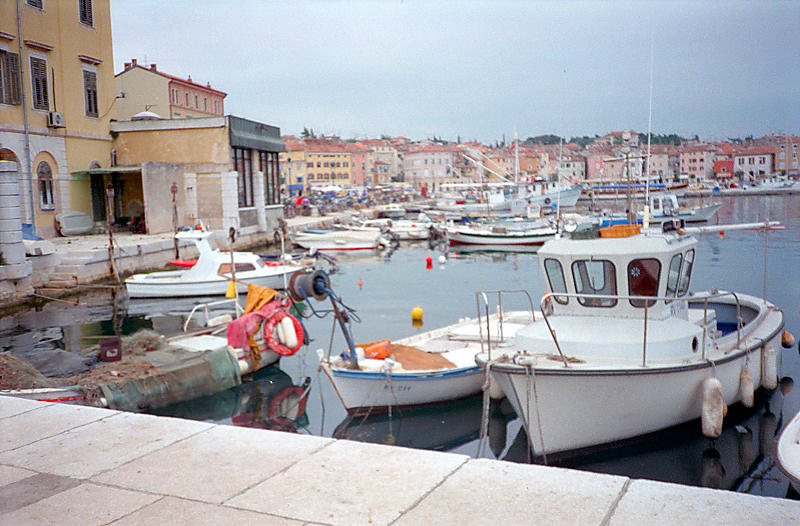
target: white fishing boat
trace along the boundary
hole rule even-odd
[[[617,228],[596,239],[557,238],[545,243],[538,255],[551,292],[543,296],[537,320],[508,334],[482,326],[485,349],[475,357],[479,365],[487,368],[522,420],[534,452],[538,455],[569,452],[627,439],[702,417],[703,432],[708,436],[720,435],[724,406],[740,402],[752,406],[754,390],[760,386],[775,389],[784,316],[779,308],[765,299],[739,293],[715,290],[688,293],[698,240],[685,232],[767,227],[763,224],[692,227],[671,231],[667,228],[638,233],[638,227]],[[519,313],[504,313],[498,298],[501,319],[519,317]]]
[[[382,233],[378,228],[361,230],[347,229],[323,230],[308,230],[293,234],[291,238],[294,243],[306,249],[325,251],[363,251],[376,250],[386,242],[382,237]]]
[[[285,278],[304,267],[300,264],[287,262],[271,265],[266,264],[257,254],[246,252],[223,252],[216,247],[212,238],[213,232],[201,230],[191,230],[177,233],[175,237],[180,241],[194,242],[199,254],[197,261],[193,266],[182,270],[134,274],[123,281],[130,298],[171,298],[175,297],[225,295],[232,280],[232,260],[234,266],[237,291],[243,293],[247,291],[247,283],[277,289],[284,288]]]
[[[649,196],[650,214],[650,222],[659,224],[668,221],[679,219],[686,223],[701,223],[711,221],[722,207],[722,204],[715,204],[693,207],[679,206],[676,194],[655,193]],[[628,219],[625,213],[607,214],[601,216],[603,226],[609,226],[627,223]],[[643,216],[642,210],[637,213],[640,222]]]
[[[548,224],[524,224],[515,225],[511,223],[495,224],[478,224],[459,225],[455,224],[448,225],[446,229],[448,241],[450,246],[475,245],[488,247],[497,246],[540,246],[556,235],[556,229]]]
[[[793,486],[800,491],[800,412],[798,412],[783,429],[777,441],[775,459],[779,467],[788,478]]]
[[[400,204],[392,203],[379,208],[378,212],[380,217],[385,218],[394,219],[398,219],[406,216],[406,211]]]

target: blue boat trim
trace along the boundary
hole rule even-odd
[[[406,372],[396,372],[391,374],[392,381],[413,381],[450,378],[473,375],[482,373],[481,368],[476,365],[474,366],[438,371],[429,371],[412,373]],[[386,380],[388,375],[384,372],[359,371],[340,369],[332,369],[333,375],[344,378],[375,379]]]

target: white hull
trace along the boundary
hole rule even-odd
[[[552,239],[555,235],[555,230],[549,229],[538,229],[534,231],[507,231],[503,233],[497,233],[487,229],[474,229],[467,227],[453,227],[447,229],[449,245],[514,246],[542,246],[546,240]]]
[[[779,467],[787,476],[794,487],[800,491],[800,412],[798,412],[784,428],[781,433],[777,442],[775,458]]]
[[[656,215],[651,218],[651,222],[656,223],[662,223],[665,221],[672,220],[676,218],[684,220],[686,223],[705,222],[712,220],[722,206],[724,206],[719,204],[702,207],[697,207],[690,210],[684,211],[683,210],[674,215]]]
[[[334,386],[345,408],[351,413],[362,413],[373,409],[380,411],[390,406],[395,407],[414,406],[458,399],[479,393],[484,380],[482,370],[476,366],[456,369],[447,371],[411,372],[406,373],[394,372],[390,375],[384,372],[353,371],[345,369],[334,369],[328,364],[323,362],[322,367]]]
[[[222,277],[199,281],[182,278],[186,271],[170,271],[146,274],[138,274],[125,279],[125,285],[130,298],[162,298],[204,296],[217,296],[226,294],[230,280]],[[302,268],[292,265],[291,267],[269,267],[274,270],[274,274],[266,275],[253,275],[247,271],[236,275],[238,293],[247,293],[247,284],[263,286],[279,290],[284,288],[284,276],[287,281],[290,275]]]
[[[378,230],[361,231],[349,230],[321,233],[299,233],[293,236],[292,240],[296,244],[306,249],[312,250],[331,251],[343,251],[374,250],[379,247],[381,234]]]

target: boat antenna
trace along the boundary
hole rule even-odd
[[[646,179],[645,198],[643,214],[643,230],[647,231],[649,227],[650,214],[649,199],[649,184],[651,172],[651,136],[652,114],[653,82],[654,43],[652,19],[652,12],[651,10],[650,25],[651,32],[650,39],[650,46],[649,97],[648,120],[647,146],[646,169]]]

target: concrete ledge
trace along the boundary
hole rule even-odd
[[[800,502],[625,478],[587,472],[466,457],[460,455],[213,424],[70,405],[50,404],[0,396],[0,502],[3,524],[136,525],[163,523],[182,525],[247,524],[413,525],[420,524],[453,524],[483,526],[487,524],[595,524],[599,525],[680,524],[792,524],[800,515]]]

